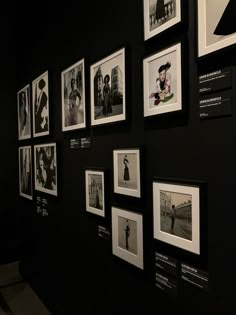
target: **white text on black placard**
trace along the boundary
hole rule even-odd
[[[155,262],[155,268],[156,268],[160,269],[168,274],[175,276],[177,276],[177,260],[165,255],[161,254],[157,252],[155,252],[155,258],[154,256]]]
[[[194,286],[206,291],[208,291],[208,273],[204,271],[198,269],[185,264],[182,264],[181,267],[181,279]]]

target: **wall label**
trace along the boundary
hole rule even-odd
[[[177,260],[165,255],[161,254],[157,252],[155,252],[154,260],[155,268],[156,268],[160,269],[168,274],[175,276],[177,276]]]
[[[208,273],[204,271],[198,269],[185,264],[181,264],[181,279],[198,288],[203,290],[208,291],[208,281],[209,283],[208,277]]]
[[[220,69],[210,73],[204,74],[199,76],[199,93],[202,94],[213,92],[225,89],[231,89],[232,87],[232,68],[230,67],[225,67],[227,68]]]

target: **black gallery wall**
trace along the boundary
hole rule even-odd
[[[98,2],[83,2],[57,4],[56,9],[47,5],[42,8],[28,7],[30,14],[21,9],[21,24],[17,30],[17,91],[46,71],[49,71],[49,87],[51,118],[51,135],[18,142],[15,125],[8,136],[15,134],[15,142],[11,148],[12,158],[17,160],[17,147],[21,145],[32,145],[53,142],[57,142],[58,154],[58,198],[35,191],[33,202],[18,196],[16,206],[23,247],[21,271],[49,308],[53,314],[141,314],[159,311],[198,314],[234,314],[235,253],[235,221],[236,217],[234,204],[235,176],[235,154],[233,150],[235,143],[235,69],[233,75],[234,90],[232,116],[202,121],[199,117],[199,97],[198,74],[229,66],[235,66],[235,46],[198,60],[197,55],[196,3],[192,0],[184,2],[184,23],[149,40],[144,42],[143,29],[143,4],[141,0],[115,1],[102,0]],[[206,182],[205,201],[201,210],[201,255],[195,255],[167,244],[159,243],[153,238],[152,182],[153,176]],[[184,59],[182,67],[183,79],[183,105],[186,111],[181,114],[158,116],[149,119],[143,118],[143,83],[142,64],[143,58],[180,41],[183,43]],[[126,81],[128,120],[123,123],[92,128],[90,124],[90,65],[103,58],[124,46],[127,53]],[[144,271],[112,255],[112,242],[98,237],[98,225],[111,227],[111,205],[143,214],[144,230]],[[88,127],[84,130],[63,133],[61,129],[61,71],[85,57],[86,75],[86,95]],[[201,269],[209,272],[209,288],[207,292],[179,281],[178,296],[172,298],[154,286],[153,256],[156,250]],[[114,195],[113,190],[113,150],[117,148],[127,148],[137,146],[143,147],[142,168],[142,180],[143,193],[141,199]],[[84,172],[87,167],[102,167],[108,170],[108,180],[106,185],[110,204],[105,219],[85,212],[85,193]],[[70,140],[74,138],[91,136],[91,148],[86,150],[70,150]],[[45,196],[48,201],[48,217],[36,213],[36,196]],[[13,179],[11,191],[16,191]]]

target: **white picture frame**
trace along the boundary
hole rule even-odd
[[[17,92],[17,103],[18,123],[18,139],[21,140],[30,139],[31,137],[31,112],[30,91],[30,86],[29,84]]]
[[[165,182],[157,180],[153,182],[153,211],[154,233],[154,238],[198,255],[200,255],[200,186],[173,182]]]
[[[236,45],[236,32],[230,29],[230,25],[234,26],[235,22],[234,14],[235,10],[235,5],[234,1],[224,0],[198,0],[197,5],[198,3],[198,57],[206,55],[232,45]],[[232,6],[232,9],[229,7]]]
[[[154,54],[148,57],[143,60],[143,87],[144,91],[143,95],[144,99],[144,117],[168,113],[182,110],[182,68],[181,47],[181,43],[178,43],[170,47]]]
[[[125,68],[125,48],[123,48],[103,59],[90,66],[90,76],[91,98],[91,126],[95,126],[100,125],[117,122],[121,121],[126,120],[126,91]]]
[[[141,179],[140,158],[140,149],[139,148],[135,149],[119,149],[113,150],[113,169],[114,189],[114,193],[126,195],[139,198],[141,197],[141,182],[140,177]]]
[[[47,144],[40,144],[34,146],[34,172],[35,190],[56,196],[57,196],[58,192],[57,166],[57,150],[56,143],[49,143]]]
[[[86,171],[85,169],[85,182],[86,204],[86,211],[100,216],[105,217],[105,186],[104,171],[98,170],[87,169]]]
[[[48,71],[46,71],[34,80],[33,79],[32,86],[32,97],[33,119],[33,136],[36,137],[44,136],[49,135],[50,131],[49,106],[49,86]]]
[[[154,36],[159,34],[180,22],[181,22],[181,0],[160,0],[162,1],[156,0],[143,0],[144,16],[144,39],[147,40]]]
[[[61,72],[61,91],[62,113],[62,131],[68,131],[78,129],[82,129],[86,127],[86,111],[85,88],[85,63],[84,59],[82,59]]]
[[[24,197],[30,200],[34,199],[33,198],[33,194],[32,173],[32,151],[31,146],[26,146],[22,147],[19,147],[18,151],[19,155],[19,192],[20,196]]]
[[[143,270],[144,269],[143,254],[143,216],[140,214],[132,212],[122,209],[116,207],[112,207],[112,249],[113,255],[117,256],[122,259],[130,263]]]

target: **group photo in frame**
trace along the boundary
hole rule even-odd
[[[122,48],[114,53],[92,65],[90,68],[90,76],[91,98],[91,124],[92,126],[115,122],[122,121],[126,119],[126,95],[125,72],[125,48]]]
[[[143,256],[143,216],[140,214],[115,207],[112,207],[112,251],[114,255],[130,263],[143,270],[144,269]]]
[[[20,196],[24,197],[30,200],[34,199],[33,198],[32,176],[32,153],[31,146],[25,146],[23,147],[19,147],[19,192]]]
[[[135,149],[121,149],[113,150],[113,167],[114,189],[114,193],[121,194],[139,198],[141,197],[141,183],[140,176],[141,178],[140,159],[140,149],[139,148]]]
[[[181,43],[178,43],[170,47],[154,54],[148,57],[143,60],[143,84],[144,94],[143,92],[144,100],[144,117],[167,113],[182,110],[182,66],[181,47]]]
[[[21,140],[27,139],[31,138],[31,116],[30,95],[30,86],[29,84],[17,92],[17,101],[18,121],[18,139]]]
[[[42,136],[49,135],[49,90],[48,71],[46,71],[32,82],[32,96],[33,118],[33,136],[36,137]]]
[[[104,171],[100,170],[91,169],[87,169],[86,171],[85,169],[85,182],[86,204],[86,211],[100,216],[105,217],[105,178]]]
[[[200,255],[200,186],[180,181],[167,181],[159,179],[154,179],[153,184],[153,206],[154,238],[156,239],[180,248],[194,253]]]
[[[236,12],[236,0],[198,0],[197,5],[198,3],[198,56],[200,57],[231,45],[236,44],[235,12]]]
[[[51,143],[47,144],[34,145],[34,161],[35,183],[35,190],[43,192],[56,196],[58,191],[57,186],[57,152],[56,143]]]
[[[152,37],[158,34],[175,25],[181,21],[181,0],[143,0],[144,16],[144,39],[147,40]]]
[[[84,58],[68,68],[61,72],[61,86],[62,108],[62,130],[66,131],[84,128],[86,127],[86,118],[85,95],[85,68]]]

